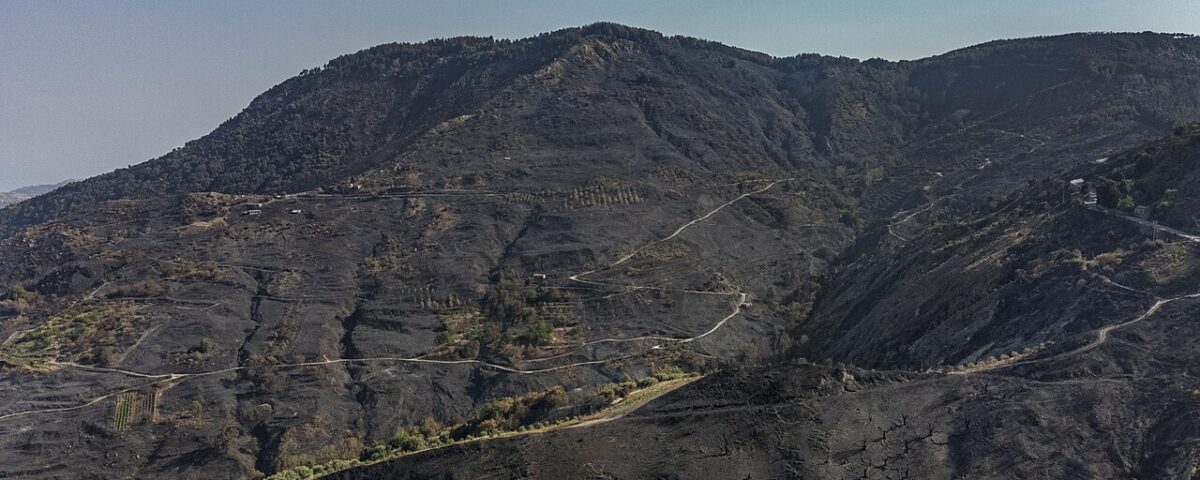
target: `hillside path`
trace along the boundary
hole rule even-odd
[[[178,383],[196,378],[242,371],[247,367],[239,366],[200,372],[180,372],[155,374],[117,368],[97,367],[66,361],[50,360],[48,364],[63,367],[106,373],[113,373],[153,380],[139,385],[95,397],[82,404],[65,407],[28,410],[0,415],[0,420],[39,414],[71,411],[89,407],[120,394],[163,383]],[[436,360],[417,357],[374,357],[331,359],[316,361],[274,364],[271,368],[276,369],[299,368],[338,364],[388,362],[445,365],[474,365],[509,373],[526,375],[545,373],[577,367],[600,364],[631,358],[645,352],[596,360],[576,362],[544,368],[523,369],[471,359],[459,360]],[[709,218],[723,209],[749,196],[765,191],[781,183],[795,178],[772,180],[768,185],[742,194],[720,205],[701,216],[684,224],[665,237],[651,242],[605,266],[570,276],[570,280],[580,283],[628,288],[652,288],[656,287],[609,284],[582,279],[586,275],[622,264],[648,248],[676,237],[688,228]],[[742,292],[686,291],[690,293],[714,295],[736,296],[737,300],[731,312],[719,320],[708,330],[693,336],[683,338],[651,335],[626,338],[606,338],[594,340],[574,347],[578,348],[599,343],[644,341],[649,340],[664,342],[689,343],[715,333],[740,312],[748,296]],[[656,344],[651,350],[661,347]]]

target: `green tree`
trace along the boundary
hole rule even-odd
[[[1136,205],[1135,201],[1131,195],[1125,195],[1121,199],[1117,205],[1117,209],[1118,208],[1125,211],[1129,211],[1133,210]]]
[[[521,336],[521,340],[528,345],[537,346],[545,345],[551,340],[553,332],[553,328],[548,322],[541,320],[530,326],[528,330]]]

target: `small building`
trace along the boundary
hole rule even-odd
[[[1150,214],[1150,207],[1145,205],[1136,205],[1133,211],[1134,215],[1140,218],[1145,219],[1149,218]]]
[[[1081,192],[1085,183],[1084,179],[1080,178],[1077,178],[1069,181],[1069,189],[1073,192]]]
[[[542,273],[533,273],[531,276],[532,283],[537,284],[545,284],[547,281],[547,275]]]
[[[1089,191],[1084,198],[1084,204],[1089,206],[1093,206],[1097,205],[1098,201],[1097,193],[1094,191]]]
[[[245,210],[244,215],[255,216],[260,215],[262,214],[262,210],[258,209]]]
[[[301,209],[293,209],[289,211],[292,214],[299,214],[303,213]]]

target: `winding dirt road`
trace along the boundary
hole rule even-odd
[[[1090,342],[1072,350],[1047,357],[1005,362],[1000,362],[972,367],[949,373],[960,375],[971,374],[1035,363],[1053,359],[1076,355],[1095,349],[1107,341],[1110,332],[1142,321],[1154,314],[1164,305],[1180,300],[1200,298],[1200,293],[1194,293],[1165,299],[1157,298],[1153,304],[1139,316],[1127,321],[1105,326],[1093,331],[1097,337]],[[1200,242],[1200,236],[1194,235],[1143,219],[1098,206],[1090,206],[1092,210],[1119,218],[1177,236],[1189,242]],[[1122,289],[1135,293],[1147,294],[1147,292],[1123,285],[1101,275],[1102,280],[1106,283]]]
[[[113,373],[154,380],[136,386],[98,396],[80,405],[65,407],[29,410],[0,415],[0,420],[40,414],[72,411],[89,407],[120,394],[163,383],[173,382],[178,383],[192,379],[241,371],[247,367],[239,366],[202,372],[153,374],[116,368],[97,367],[70,362],[51,360],[48,364],[68,368],[107,373]],[[271,365],[273,369],[299,368],[351,363],[411,363],[449,365],[474,365],[509,373],[526,375],[545,373],[577,367],[600,364],[632,358],[646,353],[642,352],[598,360],[576,362],[557,366],[532,369],[522,369],[470,359],[464,360],[436,360],[417,357],[376,357],[339,359]],[[647,289],[656,289],[659,287],[619,285],[585,280],[580,277],[617,266],[629,260],[649,247],[675,238],[688,228],[709,218],[723,209],[749,196],[764,192],[778,184],[795,178],[772,180],[768,185],[743,194],[714,208],[703,215],[684,224],[665,237],[649,243],[605,266],[567,277],[573,282],[622,288]],[[593,340],[571,348],[576,349],[599,343],[649,341],[689,343],[715,333],[740,312],[748,296],[741,291],[723,292],[682,290],[687,293],[729,296],[736,296],[737,300],[731,313],[722,318],[709,330],[691,337],[645,336],[626,338],[608,338]],[[661,348],[657,344],[649,350]],[[497,194],[487,193],[491,197]]]
[[[1000,362],[984,365],[980,365],[948,373],[954,375],[967,375],[1040,362],[1077,355],[1094,349],[1107,342],[1110,332],[1142,321],[1154,314],[1164,305],[1181,300],[1200,298],[1200,293],[1194,293],[1165,299],[1160,298],[1141,314],[1131,320],[1109,325],[1093,330],[1096,337],[1089,343],[1071,350],[1046,357],[1006,362]]]

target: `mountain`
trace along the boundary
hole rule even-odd
[[[548,461],[541,472],[505,448],[556,451],[564,438],[590,453],[628,444],[650,459],[680,459],[694,447],[685,436],[655,445],[655,429],[636,418],[699,404],[696,415],[649,420],[674,436],[673,424],[718,433],[724,409],[750,402],[784,406],[810,395],[820,421],[767,417],[761,425],[804,436],[834,435],[830,449],[879,433],[855,424],[850,409],[881,412],[877,428],[899,411],[878,397],[846,399],[838,391],[909,391],[905,406],[937,399],[958,409],[918,417],[939,427],[941,444],[976,412],[1009,423],[979,388],[1054,419],[1067,411],[1114,415],[1087,427],[1108,432],[1187,407],[1172,386],[1128,382],[1157,399],[1144,408],[1075,410],[1056,387],[1040,390],[1026,382],[1093,339],[1096,332],[1184,291],[1192,263],[1190,245],[1144,245],[1141,225],[1112,211],[1086,207],[1065,193],[1066,180],[1085,176],[1107,206],[1147,203],[1163,225],[1187,229],[1193,129],[1173,127],[1200,120],[1200,38],[1160,34],[1083,34],[991,42],[910,63],[808,55],[776,58],[719,44],[611,24],[596,24],[513,41],[473,37],[384,45],[336,59],[268,90],[213,132],[155,160],[82,181],[0,210],[0,446],[0,475],[31,477],[299,478],[336,471],[350,479],[453,468],[472,478],[485,469],[508,476],[576,476],[570,455]],[[1011,456],[978,454],[992,437],[970,429],[965,451],[928,448],[928,465],[953,456],[949,471],[912,464],[911,476],[1000,475],[990,466],[1044,453],[1047,443],[1036,438]],[[1158,336],[1163,352],[1136,352],[1081,371],[1172,378],[1190,350]],[[1166,448],[1188,438],[1164,423],[1147,455],[1186,463],[1186,451]],[[1123,450],[1102,460],[1089,453],[1079,471],[1102,475],[1137,457]],[[732,438],[715,459],[738,449],[760,460],[797,445],[787,441],[738,447]],[[1013,361],[1051,356],[1006,378],[991,367]],[[1086,348],[1088,358],[1126,345],[1124,336]],[[636,462],[619,476],[645,476],[660,469]],[[1039,394],[1055,398],[1060,410],[1037,410]],[[1091,385],[1095,399],[1111,397],[1111,382]],[[1142,322],[1120,333],[1157,334]],[[1058,433],[1076,435],[1083,426],[1065,421]],[[627,438],[606,447],[597,431]],[[447,444],[455,445],[411,457],[401,453]],[[833,465],[804,475],[834,475]],[[477,441],[533,432],[518,439]]]
[[[30,186],[20,188],[7,192],[0,192],[0,207],[26,200],[30,198],[50,192],[67,184],[74,180],[69,180],[57,184],[53,184]]]
[[[197,191],[269,194],[309,190],[366,175],[389,186],[404,179],[393,174],[404,167],[429,175],[488,173],[508,182],[529,176],[523,169],[549,168],[553,155],[594,153],[600,144],[631,143],[607,161],[629,168],[639,161],[711,171],[844,166],[853,174],[884,167],[891,175],[884,182],[935,182],[954,189],[986,163],[1009,186],[1052,161],[1090,160],[1193,120],[1197,38],[1157,34],[1084,34],[988,43],[913,62],[861,61],[810,54],[780,59],[704,41],[608,24],[598,24],[517,41],[465,37],[412,44],[383,45],[339,58],[270,89],[212,133],[158,159],[92,179],[5,216],[7,225],[43,220],[69,206],[91,201]],[[871,201],[890,205],[894,193]],[[512,125],[527,124],[534,130],[514,132]],[[515,157],[496,170],[495,160]],[[579,130],[581,125],[601,127],[596,131]],[[536,148],[545,158],[528,156]],[[715,128],[727,134],[708,137]]]
[[[1178,208],[1187,209],[1195,197],[1184,194],[1196,181],[1200,157],[1200,126],[1178,129],[1173,135],[1117,154],[1102,163],[1076,166],[1066,177],[1033,182],[994,205],[980,205],[977,211],[899,217],[892,227],[914,236],[869,235],[820,293],[812,314],[796,331],[812,339],[799,345],[796,353],[824,356],[816,365],[802,359],[728,368],[620,417],[596,425],[450,446],[337,473],[337,479],[528,478],[694,478],[718,473],[721,478],[1185,478],[1195,477],[1198,454],[1193,420],[1200,384],[1190,373],[1200,366],[1192,338],[1200,332],[1192,319],[1200,310],[1197,236],[1160,229],[1157,240],[1145,227],[1155,221],[1167,224]],[[1156,206],[1145,220],[1116,208],[1086,205],[1086,196],[1063,194],[1075,174],[1097,187],[1114,181],[1139,204]],[[867,371],[842,361],[884,367]]]

